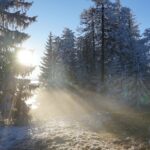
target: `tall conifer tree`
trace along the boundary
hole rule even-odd
[[[24,0],[1,0],[0,3],[0,55],[1,59],[0,63],[1,87],[1,97],[0,105],[1,109],[0,110],[2,114],[4,120],[7,120],[10,124],[10,122],[18,124],[23,124],[28,122],[28,108],[25,103],[25,101],[31,94],[32,85],[31,87],[30,84],[30,80],[25,79],[25,76],[30,74],[32,72],[33,68],[31,67],[27,67],[23,66],[16,61],[16,56],[19,49],[18,47],[22,44],[23,41],[29,38],[29,35],[23,32],[23,30],[27,28],[31,23],[36,21],[36,17],[29,17],[27,14],[28,9],[32,6],[32,2],[27,2]],[[17,78],[17,76],[21,76],[22,78],[21,79]]]

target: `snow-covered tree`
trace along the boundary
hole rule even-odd
[[[21,124],[27,123],[29,118],[28,117],[28,111],[27,107],[25,103],[26,98],[30,96],[31,94],[30,84],[30,80],[26,81],[24,80],[25,76],[30,74],[31,73],[33,69],[32,67],[28,67],[22,66],[16,62],[16,57],[18,50],[17,46],[18,47],[20,46],[22,42],[28,38],[30,36],[22,31],[27,28],[30,24],[36,20],[36,17],[29,17],[27,14],[28,9],[33,5],[31,4],[33,3],[20,0],[1,0],[0,3],[0,55],[1,59],[0,64],[0,74],[1,78],[0,83],[0,89],[1,93],[0,98],[1,96],[0,105],[1,109],[0,110],[2,114],[4,120],[8,120],[9,124],[12,120],[13,123]],[[22,79],[18,79],[17,76],[22,76]],[[19,87],[21,86],[22,88]],[[24,107],[25,109],[22,108]]]
[[[65,28],[63,31],[63,33],[61,39],[61,56],[65,70],[66,82],[68,82],[68,83],[75,78],[74,74],[75,68],[76,55],[75,42],[75,37],[73,31],[68,28]]]
[[[56,38],[53,43],[53,49],[55,49],[57,58],[57,64],[61,64],[56,67],[53,63],[53,68],[61,68],[61,71],[57,69],[57,74],[60,73],[59,79],[62,78],[64,83],[68,84],[73,82],[77,84],[83,88],[89,88],[93,90],[97,90],[104,94],[110,94],[115,96],[120,99],[124,100],[128,103],[138,106],[143,103],[144,99],[148,99],[149,86],[148,85],[149,81],[150,65],[150,31],[148,28],[145,32],[143,36],[140,35],[139,28],[135,20],[135,18],[130,9],[122,6],[120,0],[113,2],[109,0],[92,0],[94,3],[94,5],[88,9],[83,11],[81,15],[81,23],[79,36],[75,38],[73,31],[67,28],[64,29],[63,33],[61,38]],[[50,59],[48,62],[50,63]]]
[[[55,79],[55,63],[56,59],[55,52],[53,46],[53,36],[51,32],[48,38],[48,40],[46,44],[46,50],[44,54],[44,57],[42,58],[41,71],[41,75],[40,79],[43,85],[43,86],[48,87],[52,86],[53,83]]]

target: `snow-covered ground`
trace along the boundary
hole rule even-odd
[[[0,150],[4,150],[11,149],[12,147],[16,142],[24,140],[24,139],[29,137],[30,133],[29,127],[0,127]]]
[[[103,124],[106,120],[111,118],[104,116],[103,118],[101,114],[96,114],[94,115],[88,115],[78,119],[74,119],[70,117],[56,117],[55,119],[51,119],[47,122],[41,123],[43,124],[33,125],[29,127],[12,127],[0,128],[0,150],[128,150],[146,150],[145,145],[138,144],[132,139],[128,137],[122,141],[118,138],[106,132],[100,132],[100,128],[103,131]],[[99,133],[98,130],[96,129],[99,129]]]

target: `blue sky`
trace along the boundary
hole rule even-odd
[[[31,26],[25,31],[31,35],[31,38],[25,42],[26,43],[22,46],[35,50],[35,52],[37,59],[37,64],[39,61],[41,56],[42,56],[47,38],[50,31],[57,35],[60,35],[64,27],[68,27],[75,31],[80,24],[80,15],[83,10],[91,6],[92,2],[89,0],[34,0],[34,3],[32,7],[29,12],[30,15],[38,15],[37,22],[31,25]],[[120,0],[123,5],[123,6],[127,6],[131,8],[136,17],[137,22],[140,26],[140,30],[142,31],[146,28],[150,27],[150,21],[149,12],[150,0]]]

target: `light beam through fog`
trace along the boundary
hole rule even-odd
[[[138,8],[137,16],[149,10],[148,0],[135,2],[128,0],[131,7],[124,7],[125,0],[68,0],[48,0],[31,2],[27,0],[0,0],[0,150],[103,150],[132,150],[150,150],[150,91],[150,28],[144,29],[136,20],[133,11]],[[27,33],[31,33],[31,40],[23,42],[30,37]],[[28,27],[35,22],[34,26]],[[130,10],[134,5],[134,9]],[[38,14],[38,18],[34,15]],[[144,24],[148,21],[143,21]]]

